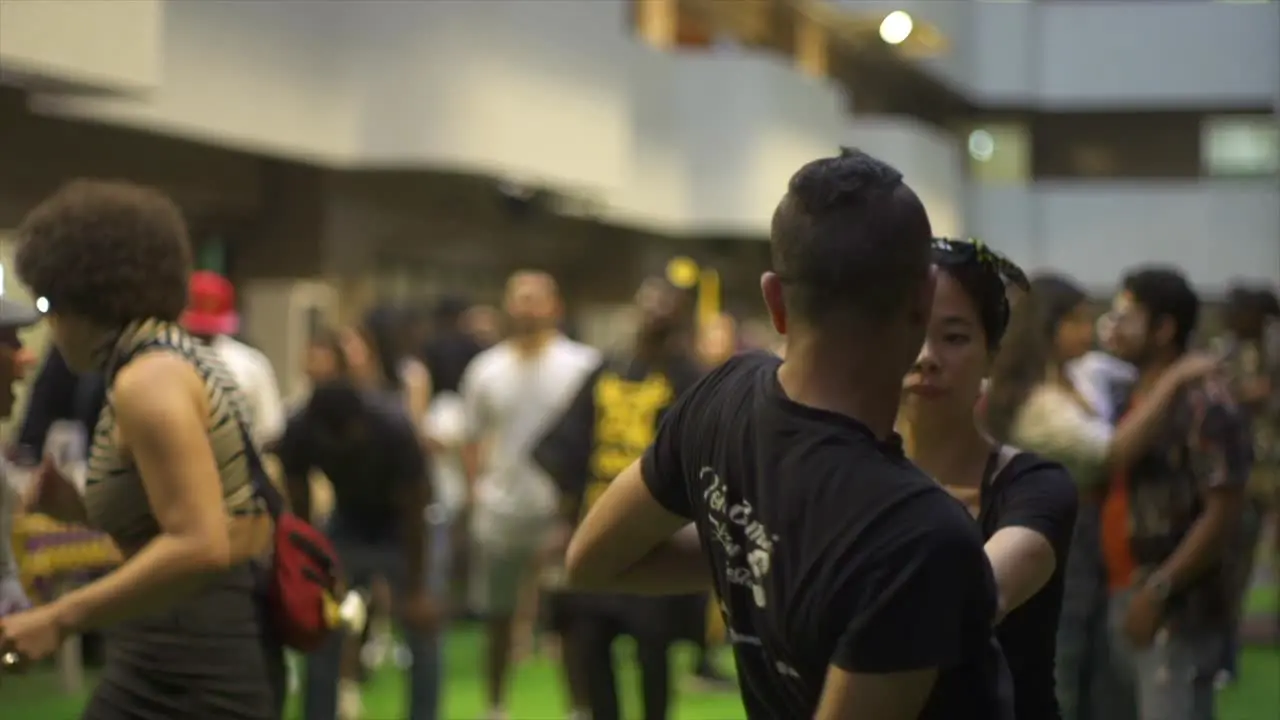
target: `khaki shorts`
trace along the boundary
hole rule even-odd
[[[474,526],[470,542],[468,589],[468,607],[474,612],[488,616],[509,616],[515,613],[523,589],[538,570],[537,566],[547,532],[553,526],[553,517],[543,518],[520,518],[516,527],[496,533]]]

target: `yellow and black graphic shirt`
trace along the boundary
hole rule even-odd
[[[616,476],[640,457],[654,438],[663,415],[680,393],[697,382],[699,371],[691,359],[675,358],[661,365],[646,363],[637,358],[608,358],[586,381],[574,400],[535,448],[534,458],[555,481],[561,491],[581,517]]]

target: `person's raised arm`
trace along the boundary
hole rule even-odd
[[[1077,511],[1078,499],[1076,488],[1067,471],[1056,463],[1042,463],[1009,477],[1004,496],[1004,507],[1000,526],[988,540],[985,549],[995,577],[998,595],[998,619],[1025,603],[1045,586],[1068,554]]]
[[[136,466],[160,533],[106,577],[69,593],[56,602],[63,627],[74,631],[99,628],[167,608],[239,559],[234,556],[219,469],[208,435],[207,406],[203,396],[203,383],[188,362],[175,355],[159,352],[143,355],[121,370],[114,383],[113,405],[122,445]]]
[[[995,609],[991,575],[979,536],[966,517],[939,505],[952,500],[939,496],[928,513],[908,518],[900,514],[901,528],[875,548],[863,548],[864,560],[849,563],[833,600],[845,603],[848,612],[824,686],[815,720],[915,720],[926,707],[939,673],[962,663],[986,650]],[[974,694],[990,692],[987,688],[973,687]]]
[[[1216,356],[1192,354],[1186,356],[1161,376],[1147,396],[1122,418],[1113,430],[1102,418],[1090,416],[1063,391],[1044,387],[1034,392],[1020,411],[1013,430],[1013,442],[1058,461],[1076,464],[1081,460],[1101,466],[1127,466],[1146,449],[1177,394],[1188,383],[1216,370],[1221,364]],[[1105,472],[1081,474],[1073,479],[1079,484],[1093,484],[1105,478]]]
[[[1221,368],[1221,356],[1204,353],[1188,353],[1162,374],[1152,387],[1150,392],[1118,422],[1105,458],[1107,464],[1114,467],[1126,467],[1139,457],[1149,446],[1152,436],[1172,408],[1174,399],[1188,383],[1202,379]]]
[[[416,427],[421,428],[427,413],[433,396],[433,385],[431,376],[425,364],[415,358],[410,358],[404,364],[404,378],[405,397],[409,415]],[[420,432],[421,440],[426,441],[425,434]]]

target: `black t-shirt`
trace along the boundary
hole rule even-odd
[[[334,493],[334,519],[346,529],[372,542],[393,538],[399,527],[402,514],[397,504],[405,485],[430,482],[423,448],[401,399],[396,394],[371,392],[364,395],[358,432],[350,439],[335,438],[309,420],[305,411],[291,418],[276,451],[287,477],[304,477],[313,469],[323,472],[332,485]]]
[[[787,398],[775,375],[781,360],[765,353],[749,353],[732,359],[684,395],[669,412],[642,465],[645,483],[664,508],[695,521],[709,560],[739,671],[745,708],[750,718],[800,718],[814,715],[830,664],[850,672],[878,674],[938,667],[940,676],[922,718],[1005,718],[1010,711],[1008,672],[991,632],[996,605],[995,585],[977,526],[957,501],[904,458],[900,442],[880,443],[868,428],[851,418],[798,404]]]
[[[1063,601],[1064,576],[1077,510],[1077,488],[1064,466],[1031,453],[1017,454],[992,478],[997,466],[997,455],[993,454],[983,489],[978,520],[985,538],[989,539],[999,530],[1010,527],[1024,527],[1044,535],[1054,549],[1057,567],[1049,582],[1036,594],[1006,616],[997,629],[997,635],[1008,662],[1014,682],[1016,716],[1021,720],[1054,720],[1061,717],[1055,693],[1055,664],[1057,629]]]

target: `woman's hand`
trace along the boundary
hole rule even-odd
[[[0,652],[16,652],[23,661],[38,661],[48,657],[58,650],[67,633],[67,629],[61,617],[59,606],[56,602],[16,614],[0,618]]]

